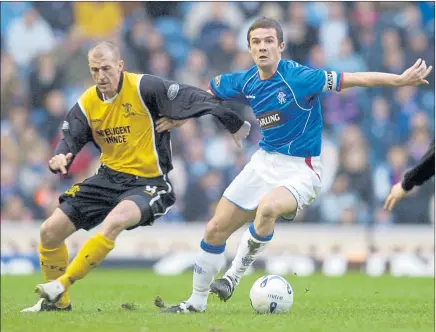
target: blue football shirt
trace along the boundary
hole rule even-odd
[[[281,59],[276,72],[272,77],[266,80],[261,80],[259,76],[257,66],[241,72],[224,74],[216,77],[210,81],[210,89],[219,99],[239,101],[248,105],[252,108],[262,131],[262,138],[259,143],[260,147],[268,152],[275,152],[298,157],[312,157],[319,156],[321,152],[322,134],[323,124],[319,97],[322,92],[332,90],[341,91],[342,74],[338,72],[319,69],[314,69],[301,65],[294,61]]]

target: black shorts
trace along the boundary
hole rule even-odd
[[[118,172],[102,165],[99,169],[97,174],[87,179],[81,183],[74,185],[59,197],[60,208],[70,219],[74,224],[77,229],[82,229],[89,230],[100,224],[117,204],[123,200],[130,200],[136,203],[141,211],[141,219],[139,223],[129,229],[135,228],[138,226],[145,226],[152,225],[155,220],[166,213],[175,202],[175,195],[169,180],[166,175],[153,178],[144,178],[124,173]]]

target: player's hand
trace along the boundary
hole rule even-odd
[[[401,184],[401,182],[399,182],[392,187],[390,192],[385,202],[384,207],[385,210],[391,211],[398,201],[402,199],[407,195],[407,191],[404,190]]]
[[[174,120],[164,117],[162,117],[156,121],[156,131],[159,133],[163,133],[161,132],[172,130],[170,129],[176,128],[181,126],[188,121],[188,119],[182,120]]]
[[[430,84],[425,78],[430,74],[432,70],[432,66],[427,67],[426,63],[422,59],[418,59],[414,65],[403,72],[400,77],[400,86],[417,86],[425,84]]]
[[[250,132],[251,126],[251,125],[249,122],[245,121],[244,123],[238,131],[232,135],[235,142],[239,149],[240,147],[241,149],[241,145],[240,141],[247,138]]]
[[[66,170],[67,165],[71,162],[73,155],[72,153],[68,153],[67,155],[64,154],[60,154],[56,155],[49,160],[49,166],[51,170],[56,171],[61,171],[62,174],[67,174],[67,168]]]

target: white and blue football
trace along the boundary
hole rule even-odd
[[[261,314],[265,314],[269,313],[273,314],[288,313],[293,303],[293,289],[286,279],[277,275],[266,275],[256,280],[253,285],[250,291],[250,299],[251,305],[255,312]]]

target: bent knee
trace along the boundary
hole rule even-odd
[[[121,212],[117,212],[115,213],[110,213],[105,219],[103,223],[103,225],[105,229],[114,230],[122,230],[131,226],[132,223],[135,222],[137,223],[139,221],[133,221],[133,218],[126,213]]]
[[[210,244],[217,245],[221,244],[226,241],[229,236],[228,232],[221,222],[217,219],[213,218],[207,225],[206,227],[205,236],[204,238],[206,242]]]
[[[62,244],[64,240],[76,231],[76,227],[72,221],[69,218],[61,209],[57,208],[50,217],[43,222],[40,227],[40,236],[41,244],[44,248],[49,249],[57,248]]]
[[[223,229],[218,220],[214,219],[210,220],[206,226],[206,234],[213,236],[215,236],[222,232],[222,228]]]
[[[142,214],[138,206],[135,202],[128,200],[123,201],[116,207],[110,212],[103,222],[102,233],[110,238],[114,238],[123,230],[136,225],[140,222]]]
[[[40,238],[42,246],[47,249],[55,248],[61,245],[62,243],[74,230],[72,230],[69,233],[66,229],[62,229],[60,224],[61,222],[51,217],[44,222],[40,227]]]
[[[274,219],[279,217],[281,212],[280,206],[275,201],[271,196],[265,196],[260,200],[257,212],[262,218],[269,219]]]

